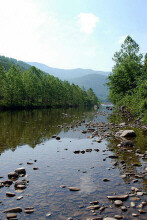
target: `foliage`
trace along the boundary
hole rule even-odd
[[[147,101],[147,55],[146,53],[144,62],[142,61],[143,55],[139,53],[139,45],[129,36],[127,36],[124,42],[121,46],[121,47],[120,51],[115,53],[113,59],[115,63],[114,68],[113,66],[112,72],[108,78],[109,82],[107,84],[109,88],[109,97],[111,101],[115,104],[119,106],[121,105],[125,105],[134,115],[142,115],[146,117]]]
[[[71,85],[66,81],[62,81],[33,67],[26,71],[21,72],[18,66],[12,65],[10,69],[6,73],[4,67],[0,65],[0,107],[6,107],[10,108],[15,107],[15,108],[20,107],[53,107],[62,106],[60,107],[69,106],[88,106],[98,104],[98,100],[92,89],[89,89],[87,92],[82,90],[79,86],[73,84]]]

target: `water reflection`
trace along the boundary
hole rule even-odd
[[[63,125],[64,129],[64,133],[68,131],[67,127],[75,126],[77,121],[83,120],[81,119],[85,117],[86,113],[89,119],[93,120],[93,115],[88,113],[92,112],[92,109],[81,109],[51,109],[23,111],[14,111],[0,112],[0,151],[2,152],[7,149],[14,151],[17,146],[28,145],[33,148],[38,144],[39,144],[46,140],[51,139],[52,135],[60,133]]]

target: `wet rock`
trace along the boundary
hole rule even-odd
[[[32,162],[27,162],[27,165],[32,165],[34,163]]]
[[[56,140],[60,140],[60,137],[56,137]]]
[[[100,202],[98,201],[94,201],[90,202],[90,204],[96,205]]]
[[[24,196],[20,196],[15,199],[20,200],[23,198],[23,197]]]
[[[104,177],[103,181],[106,182],[111,181],[109,179],[105,178]]]
[[[101,212],[106,208],[103,206],[99,208],[100,213]]]
[[[10,172],[9,174],[8,172],[8,178],[11,179],[17,179],[18,177],[18,173],[14,172]]]
[[[7,214],[6,218],[7,216],[7,219],[12,219],[17,218],[17,215],[15,214]]]
[[[136,137],[136,132],[135,134],[134,130],[124,130],[121,134],[120,136],[123,137]]]
[[[7,213],[17,213],[18,211],[18,213],[21,212],[22,212],[22,208],[20,207],[16,207],[14,208],[8,209],[2,212]]]
[[[114,215],[115,219],[120,219],[124,218],[120,215],[115,215],[115,217]]]
[[[116,220],[116,218],[108,217],[104,218],[102,219],[104,220]]]
[[[137,213],[132,213],[133,218],[134,217],[138,217],[140,215]]]
[[[39,170],[39,168],[37,167],[33,167],[33,170]]]
[[[133,142],[131,141],[124,141],[120,144],[125,147],[125,146],[132,147],[133,147]]]
[[[85,154],[85,151],[83,150],[79,152],[83,153],[81,154]]]
[[[126,195],[117,195],[115,196],[107,196],[108,199],[113,200],[123,200],[121,201],[126,200],[128,200],[126,199],[130,196]]]
[[[3,183],[6,187],[10,187],[13,183],[13,182],[14,181],[8,180],[4,181]]]
[[[6,191],[6,196],[9,197],[14,197],[15,195],[15,193],[7,192]]]
[[[137,192],[138,197],[139,196],[143,196],[145,194],[142,192]]]
[[[117,159],[119,157],[116,155],[110,155],[109,158],[113,159]]]
[[[23,174],[24,174],[25,176],[26,172],[25,168],[21,167],[22,168],[17,168],[15,171],[18,175]]]
[[[72,152],[75,154],[79,154],[80,152],[80,150],[77,150]]]
[[[16,181],[14,185],[15,188],[20,189],[25,189],[26,187],[26,181]]]
[[[141,209],[137,210],[141,213],[139,214],[143,214],[147,213],[145,210]]]
[[[62,185],[59,187],[63,188],[66,188],[66,185]]]
[[[51,213],[47,213],[46,216],[46,217],[50,217],[52,214]]]
[[[128,210],[126,206],[121,206],[121,210],[123,211],[127,211]]]
[[[99,152],[99,149],[94,149],[94,151]]]
[[[88,206],[87,209],[94,210],[96,210],[100,208],[100,206],[98,205],[94,205],[92,206]]]
[[[54,135],[53,134],[52,138],[56,138],[58,136]]]
[[[86,152],[92,152],[92,149],[86,149]]]
[[[121,200],[115,200],[114,203],[116,206],[122,206],[123,204]]]
[[[134,201],[139,201],[141,199],[138,197],[131,197],[131,200]]]
[[[80,188],[74,187],[69,187],[67,188],[71,191],[80,191]]]
[[[131,202],[130,205],[133,209],[135,206],[136,206],[134,202]]]
[[[34,207],[28,207],[24,209],[24,212],[28,214],[30,214],[34,212]]]

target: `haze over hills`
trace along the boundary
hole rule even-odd
[[[107,77],[109,73],[107,72],[91,70],[92,69],[79,69],[81,68],[75,69],[60,69],[49,67],[46,65],[39,63],[34,62],[30,62],[26,63],[22,61],[19,61],[15,59],[2,56],[0,56],[0,64],[2,64],[7,72],[13,64],[17,66],[22,72],[28,70],[32,65],[44,72],[49,73],[49,74],[54,76],[57,77],[62,80],[66,80],[77,85],[81,87],[84,87],[87,91],[87,89],[92,88],[95,93],[100,100],[103,101],[107,101],[108,99],[107,97],[108,93],[108,89],[105,84],[107,83]]]
[[[109,74],[109,72],[99,71],[92,70],[90,69],[80,69],[82,68],[74,69],[61,69],[53,68],[43,64],[35,62],[26,62],[30,65],[32,65],[39,69],[63,80],[67,80],[71,83],[73,83],[81,87],[84,87],[87,91],[87,89],[92,88],[95,93],[100,100],[103,101],[108,101],[108,97],[107,99],[108,93],[108,89],[106,85],[105,85],[107,82],[107,77]]]
[[[63,80],[67,80],[75,78],[80,77],[91,74],[98,74],[106,76],[110,75],[109,74],[109,72],[100,71],[96,71],[91,69],[84,69],[80,68],[74,69],[64,69],[54,68],[47,66],[47,65],[36,62],[27,62],[29,65],[34,66],[39,69],[45,72],[55,76],[56,77],[57,77]]]
[[[92,88],[95,93],[99,99],[103,101],[107,101],[108,100],[107,95],[108,97],[108,89],[106,85],[105,85],[107,82],[107,77],[103,75],[97,74],[90,74],[80,77],[72,79],[69,80],[70,83],[72,83],[76,84],[81,87],[82,87],[83,85],[86,90],[90,88]]]

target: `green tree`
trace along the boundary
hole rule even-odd
[[[107,85],[108,85],[110,90],[110,94],[109,96],[111,100],[115,103],[122,97],[127,94],[131,92],[131,90],[132,90],[137,87],[138,80],[139,78],[143,73],[142,56],[143,58],[142,54],[138,54],[139,52],[139,45],[129,36],[127,36],[124,42],[121,46],[121,50],[120,51],[115,53],[113,59],[115,63],[114,68],[113,66],[112,72],[108,78],[109,81]]]

